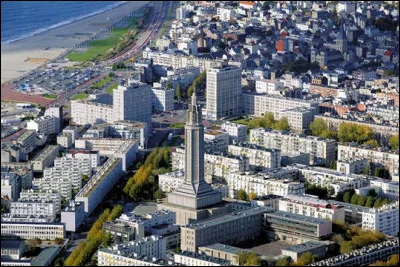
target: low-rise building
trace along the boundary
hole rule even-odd
[[[199,252],[204,253],[212,257],[221,259],[229,261],[230,265],[237,266],[239,266],[239,254],[244,253],[249,251],[235,247],[219,243],[214,244],[198,247]]]
[[[213,244],[215,243],[234,244],[248,240],[259,236],[261,232],[262,215],[269,210],[263,207],[256,207],[239,212],[235,212],[211,219],[203,220],[193,224],[187,225],[181,227],[181,249],[194,252],[197,252],[198,247]]]
[[[225,153],[228,151],[229,139],[229,135],[228,133],[221,130],[208,129],[204,129],[204,151],[208,153]]]
[[[24,252],[24,241],[18,240],[1,240],[1,254],[2,260],[3,262],[3,257],[8,258],[15,260],[17,260],[21,259]]]
[[[331,204],[327,201],[322,200],[300,195],[288,195],[283,198],[279,200],[279,210],[307,216],[322,219],[329,220],[336,223],[345,223],[345,210],[343,206]]]
[[[327,220],[319,219],[283,211],[277,211],[270,213],[265,213],[263,223],[264,229],[268,232],[269,237],[273,239],[277,237],[282,240],[286,240],[291,242],[300,243],[308,241],[317,241],[330,238],[332,231],[332,222]]]
[[[57,144],[64,149],[69,149],[72,145],[73,144],[72,135],[68,133],[62,133],[57,136]]]
[[[344,159],[346,160],[337,161],[337,171],[342,172],[348,174],[361,174],[363,173],[365,169],[369,167],[369,163],[368,159]]]
[[[38,133],[42,133],[46,135],[48,135],[56,133],[56,117],[52,116],[44,116],[33,119],[27,122],[27,129],[30,130],[34,130]]]
[[[22,201],[15,201],[11,202],[10,207],[10,216],[13,217],[46,217],[51,218],[51,221],[54,221],[57,215],[56,210],[55,203],[49,201],[47,202],[40,202],[28,201],[24,200]]]
[[[307,252],[311,253],[317,257],[318,258],[324,257],[327,251],[327,246],[324,242],[314,241],[308,241],[303,243],[291,246],[284,249],[282,249],[282,255],[288,256],[293,260],[291,261],[296,262],[302,255],[303,254]]]
[[[53,240],[57,238],[65,239],[65,225],[61,223],[35,223],[13,222],[1,222],[1,234],[2,238],[13,238],[18,237],[22,239],[33,239],[38,238],[44,240]]]
[[[179,253],[174,254],[174,263],[177,264],[185,266],[230,266],[229,261],[222,259],[213,257],[206,254],[198,253],[188,251],[184,251]]]
[[[398,200],[399,198],[399,182],[385,180],[383,179],[373,179],[375,180],[370,180],[370,187],[374,189],[377,193],[383,197]]]

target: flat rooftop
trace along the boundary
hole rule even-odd
[[[236,220],[239,218],[263,213],[268,211],[270,209],[263,207],[255,207],[257,208],[253,208],[241,211],[234,212],[226,215],[206,220],[200,221],[196,223],[184,226],[181,228],[188,228],[196,230],[210,227]]]
[[[244,252],[247,252],[248,250],[243,249],[227,245],[219,243],[215,243],[213,244],[199,247],[199,250],[208,249],[219,251],[222,251],[226,253],[237,254]]]
[[[303,243],[288,247],[282,250],[290,251],[298,253],[305,252],[315,248],[321,247],[325,246],[325,243],[321,242],[313,241],[308,241],[304,243]]]
[[[320,224],[325,224],[330,222],[331,221],[315,218],[306,216],[292,213],[288,212],[280,211],[274,211],[276,212],[266,213],[267,218],[268,217],[274,217],[279,219],[280,218],[284,219],[283,218],[291,220],[299,221],[303,223]]]
[[[38,161],[42,160],[46,157],[50,155],[52,153],[57,149],[58,149],[58,146],[56,145],[50,145],[48,146],[39,153],[32,161]]]

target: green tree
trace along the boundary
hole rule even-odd
[[[389,140],[389,144],[392,149],[395,150],[399,148],[399,134],[392,136]]]
[[[283,257],[285,258],[281,258],[277,260],[276,265],[277,266],[290,266],[289,258],[287,257]]]
[[[367,166],[363,169],[363,174],[366,175],[370,175],[370,168],[371,167]]]
[[[165,87],[165,88],[170,89],[173,87],[171,82],[169,81],[167,81]]]
[[[310,129],[311,135],[317,136],[321,136],[321,135],[323,132],[328,130],[328,127],[326,122],[321,118],[317,118],[311,123],[309,127]]]
[[[189,99],[192,95],[194,91],[194,89],[193,85],[190,85],[187,90],[187,96]]]
[[[176,96],[178,100],[182,100],[182,95],[180,86],[178,83],[176,90]]]
[[[374,203],[374,198],[372,196],[368,196],[367,200],[365,204],[366,207],[372,208]]]
[[[330,196],[330,197],[334,195],[335,194],[335,190],[334,187],[330,186],[327,187],[328,196]]]
[[[64,263],[62,258],[57,258],[54,263],[55,266],[64,266]]]
[[[297,259],[296,265],[301,266],[305,266],[314,262],[315,262],[316,258],[317,257],[313,254],[309,252],[304,252],[298,260]]]
[[[375,148],[375,147],[379,147],[379,143],[374,139],[370,139],[372,140],[369,140],[363,143],[364,146],[368,145]]]
[[[335,160],[333,160],[330,165],[330,168],[336,170],[337,168],[337,161]]]
[[[244,200],[244,201],[248,199],[248,197],[246,191],[245,191],[242,189],[240,189],[237,194],[238,195],[238,199],[240,200]]]
[[[383,203],[382,197],[381,199],[380,197],[376,199],[373,207],[375,208],[379,208],[382,207]]]
[[[272,112],[268,112],[264,115],[263,126],[263,127],[270,128],[274,128],[274,126],[276,122],[274,118],[274,114]]]
[[[354,205],[357,205],[358,201],[358,195],[356,194],[354,194],[351,199],[351,202],[350,203]]]
[[[275,123],[275,125],[274,129],[282,131],[289,131],[290,129],[289,122],[288,124],[288,119],[285,117],[282,118]]]
[[[346,203],[350,203],[351,198],[350,193],[351,192],[345,192],[343,196],[343,201]]]
[[[161,199],[165,197],[165,194],[161,189],[157,189],[157,190],[154,195],[155,198],[157,199]]]
[[[109,232],[105,234],[104,237],[103,242],[102,240],[102,245],[103,247],[107,247],[111,245],[112,243],[112,236],[110,232]]]
[[[55,238],[54,242],[58,245],[62,245],[64,241],[62,238]]]
[[[246,253],[239,253],[239,265],[242,266],[260,266],[261,264],[261,259],[253,252],[249,253],[245,252]]]
[[[362,195],[361,194],[358,198],[357,203],[357,205],[362,206],[364,206],[366,203],[366,197]]]
[[[115,76],[115,73],[113,72],[111,72],[107,75],[112,78],[113,77]]]
[[[390,203],[389,199],[385,198],[386,199],[383,199],[382,204],[383,205],[381,206],[386,205]]]

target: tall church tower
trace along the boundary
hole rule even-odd
[[[338,35],[336,39],[336,46],[337,50],[338,50],[343,53],[347,51],[347,37],[345,33],[344,26],[344,21],[343,16],[341,16],[340,27]]]
[[[197,104],[197,96],[193,93],[190,106],[187,112],[185,131],[185,179],[183,184],[173,192],[168,194],[168,203],[186,208],[199,209],[213,205],[221,202],[221,193],[212,189],[210,185],[205,182],[204,175],[204,127],[202,123],[202,115],[201,106]]]

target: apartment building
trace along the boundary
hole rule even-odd
[[[222,118],[226,118],[238,115],[239,113],[239,102],[241,91],[241,69],[237,67],[227,66],[228,67],[214,68],[207,71],[207,79],[206,92],[207,96],[206,101],[206,108],[207,106],[206,116],[211,119],[218,120]]]
[[[38,133],[43,133],[41,134],[49,135],[55,133],[56,133],[56,117],[52,116],[43,116],[34,119],[27,122],[27,129],[30,130],[34,130]]]
[[[38,190],[28,189],[29,190],[25,190],[21,191],[19,201],[43,202],[51,202],[55,204],[55,210],[56,214],[60,214],[61,210],[61,195],[54,190],[50,191],[42,191]]]
[[[187,225],[181,227],[181,249],[185,251],[197,252],[198,247],[218,243],[222,243],[230,245],[245,241],[249,239],[258,237],[261,233],[262,215],[269,210],[261,206],[237,212],[235,212],[218,217],[201,221],[193,224]]]
[[[204,155],[205,171],[204,169],[205,176],[205,180],[209,183],[217,181],[221,181],[225,180],[230,172],[243,172],[249,170],[249,162],[248,158],[238,156],[234,156],[226,154],[214,154],[206,153]],[[185,150],[181,148],[177,148],[171,153],[172,163],[172,170],[184,170],[185,156]]]
[[[98,262],[100,266],[116,266],[121,265],[128,266],[123,262],[130,261],[125,258],[135,258],[143,256],[146,256],[147,258],[166,259],[166,242],[164,238],[160,236],[152,235],[150,236],[144,237],[138,240],[134,241],[125,242],[120,244],[115,244],[108,248],[99,250]],[[105,255],[108,254],[108,257]]]
[[[42,191],[48,191],[53,190],[57,192],[64,198],[69,201],[72,197],[72,185],[71,180],[77,180],[81,177],[80,173],[76,172],[77,173],[65,172],[71,175],[64,178],[61,170],[56,170],[48,169],[48,174],[42,178],[37,178],[32,181],[33,185],[37,188]]]
[[[362,222],[363,212],[368,212],[369,208],[362,206],[355,205],[343,202],[336,201],[332,200],[329,200],[329,203],[335,205],[343,206],[345,210],[345,222],[349,224],[356,224],[361,225]]]
[[[67,205],[61,213],[61,223],[65,224],[66,230],[72,232],[76,232],[80,226],[84,221],[85,217],[84,206],[82,202],[77,202],[72,200],[70,201],[69,201]]]
[[[71,187],[73,189],[80,189],[82,186],[82,180],[83,170],[78,166],[61,166],[57,167],[47,168],[44,171],[42,180],[44,181],[42,182],[49,182],[50,184],[55,183],[57,183],[56,179],[57,180],[62,179],[66,179],[70,181]],[[89,177],[91,176],[91,170],[90,168]]]
[[[174,263],[177,264],[185,266],[230,266],[230,262],[229,261],[213,257],[205,254],[192,252],[188,251],[184,251],[179,253],[174,254]]]
[[[243,143],[238,145],[229,145],[228,150],[229,153],[236,156],[241,156],[245,157],[249,159],[249,165],[250,169],[256,169],[265,168],[274,169],[280,167],[281,161],[281,151],[276,149],[270,149],[252,144]]]
[[[59,152],[59,146],[57,145],[49,145],[41,151],[31,162],[33,171],[43,172],[43,170],[47,167],[51,167],[54,165],[54,161],[57,156],[58,156]]]
[[[291,130],[300,133],[304,132],[307,133],[309,132],[309,127],[313,120],[314,120],[314,116],[316,112],[314,107],[309,108],[303,107],[298,107],[296,108],[288,109],[280,111],[274,113],[274,117],[277,121],[283,118],[287,118]]]
[[[319,219],[283,211],[276,211],[269,213],[265,213],[263,217],[263,226],[270,238],[274,238],[277,237],[282,240],[286,240],[290,242],[301,243],[309,241],[317,241],[330,238],[332,231],[332,222],[327,220]]]
[[[51,116],[55,117],[55,133],[57,134],[61,132],[63,124],[63,106],[55,105],[50,105],[45,111],[44,115],[47,116]]]
[[[83,202],[84,204],[85,215],[89,216],[106,195],[119,179],[123,175],[122,162],[122,158],[113,157],[108,159],[104,164],[98,171],[80,190],[75,197],[75,201]]]
[[[57,238],[65,239],[65,225],[61,223],[35,223],[13,222],[1,222],[1,234],[2,238],[11,237],[18,237],[22,239],[33,239],[38,238],[42,240],[53,240]]]
[[[174,110],[174,99],[175,93],[173,88],[165,88],[161,87],[163,88],[152,88],[152,106],[154,110],[163,112],[165,111],[169,111]]]
[[[284,83],[280,81],[276,80],[272,80],[263,79],[259,80],[256,80],[255,82],[255,86],[256,92],[262,94],[264,93],[270,95],[280,95],[280,88],[281,90],[284,86]]]
[[[34,130],[27,130],[24,132],[17,138],[16,143],[17,144],[19,144],[23,149],[25,153],[25,154],[29,154],[31,152],[35,149],[37,145],[37,141],[38,137],[36,131]]]
[[[221,129],[227,132],[229,136],[229,140],[231,144],[234,142],[238,143],[247,141],[247,126],[245,125],[234,123],[229,121],[225,121],[221,126]]]
[[[168,173],[162,174],[159,175],[159,188],[164,192],[171,192],[178,188],[184,181],[185,180],[185,176],[184,171],[182,169]]]
[[[24,200],[20,200],[18,201],[14,201],[10,203],[10,216],[13,217],[47,217],[52,218],[53,222],[57,214],[56,211],[56,207],[55,203],[50,201],[46,202],[37,202]]]
[[[351,143],[347,145],[338,145],[338,161],[342,161],[348,159],[367,159],[372,165],[372,167],[385,166],[389,171],[390,175],[394,175],[399,173],[399,155],[398,151],[389,151],[381,148],[381,149],[362,147],[354,143]]]
[[[90,177],[91,177],[92,171],[92,163],[89,158],[72,158],[62,157],[60,158],[56,158],[54,161],[54,168],[57,168],[65,170],[80,169],[82,174],[84,174]]]
[[[241,115],[251,115],[259,117],[263,117],[266,113],[270,112],[275,113],[285,110],[303,107],[308,109],[315,108],[314,112],[316,112],[314,115],[318,112],[318,107],[319,103],[317,101],[313,101],[294,98],[290,98],[273,95],[261,94],[251,92],[242,93],[241,108]]]
[[[221,130],[209,129],[204,129],[204,151],[210,153],[225,153],[228,151],[229,139],[229,134],[226,132]]]
[[[310,153],[310,164],[324,164],[329,165],[331,161],[336,159],[335,153],[336,141],[334,140],[330,140],[319,137],[299,135],[292,133],[288,134],[262,128],[250,129],[249,142],[257,145],[272,149],[277,149],[281,150],[281,154],[284,155],[295,152]]]
[[[399,199],[399,182],[394,181],[390,181],[383,179],[373,179],[375,180],[370,180],[370,188],[373,188],[380,195],[386,198],[397,200]]]
[[[239,190],[244,190],[247,194],[254,193],[258,196],[263,196],[272,194],[276,195],[285,196],[289,194],[304,194],[305,190],[303,183],[297,181],[293,181],[293,176],[296,172],[289,171],[283,170],[284,171],[278,170],[275,171],[280,172],[283,177],[281,178],[274,177],[274,175],[270,175],[264,172],[253,174],[247,173],[249,174],[238,172],[234,173],[230,173],[228,176],[227,183],[229,187],[229,197],[233,198],[237,198],[237,194]]]
[[[352,159],[348,158],[350,159],[345,159],[341,161],[337,161],[337,170],[338,172],[342,172],[348,174],[361,174],[363,173],[365,169],[369,167],[369,163],[368,159]]]
[[[87,159],[91,162],[91,166],[92,170],[96,168],[100,163],[100,155],[98,151],[94,151],[81,149],[70,149],[65,155],[66,158],[71,159]]]
[[[362,216],[362,228],[374,231],[376,230],[386,235],[397,236],[399,232],[399,201],[389,204],[377,209],[372,208],[367,211],[363,211]]]
[[[300,181],[306,181],[312,184],[317,184],[321,186],[328,186],[333,187],[335,191],[334,195],[337,195],[338,192],[342,192],[349,189],[356,189],[364,187],[369,185],[371,177],[363,175],[349,174],[350,175],[340,172],[338,172],[328,168],[316,167],[296,165],[299,170],[300,176]]]
[[[314,218],[329,220],[336,223],[345,223],[345,210],[343,206],[331,204],[327,201],[300,195],[288,195],[283,198],[279,200],[279,210],[296,214],[308,216]]]
[[[68,133],[62,133],[57,136],[57,144],[61,147],[65,149],[67,149],[71,147],[73,143],[72,140],[72,135]]]

